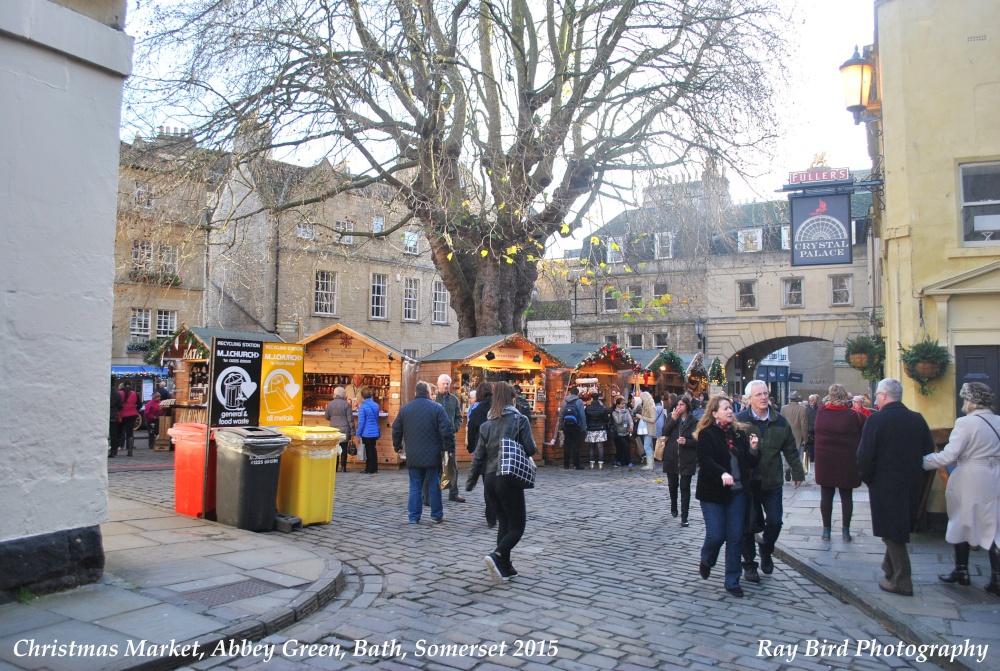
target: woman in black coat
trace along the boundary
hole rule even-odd
[[[736,422],[730,398],[719,395],[709,400],[695,432],[700,473],[695,496],[700,502],[705,522],[706,534],[701,553],[699,572],[703,579],[707,579],[723,544],[726,544],[725,565],[725,589],[734,596],[743,597],[739,581],[742,574],[741,545],[751,474],[759,459],[758,440],[756,435],[748,431],[745,425]]]
[[[489,504],[495,512],[498,519],[497,548],[483,559],[494,581],[500,583],[518,575],[511,562],[511,551],[521,538],[526,527],[526,513],[524,489],[508,476],[498,476],[500,443],[502,438],[513,438],[519,442],[529,457],[537,451],[531,431],[529,420],[514,407],[515,393],[506,382],[494,383],[493,400],[489,414],[489,420],[481,426],[465,491],[472,491],[479,477],[483,477],[486,497]]]
[[[696,441],[693,436],[697,422],[691,415],[687,399],[681,396],[664,422],[662,435],[667,438],[663,456],[663,472],[667,474],[671,504],[671,513],[674,518],[678,516],[677,494],[679,486],[681,495],[681,527],[688,527],[691,479],[696,474],[697,462]]]
[[[584,441],[589,447],[590,468],[593,469],[595,464],[595,457],[600,469],[603,469],[605,447],[608,437],[607,429],[610,422],[610,415],[607,408],[603,404],[600,397],[596,393],[581,395],[585,407],[586,429],[584,436]]]

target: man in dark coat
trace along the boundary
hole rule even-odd
[[[454,455],[455,447],[454,425],[442,406],[430,399],[430,391],[427,382],[417,382],[415,389],[415,398],[401,408],[392,425],[392,438],[394,450],[398,453],[406,449],[409,478],[408,518],[410,523],[419,523],[422,511],[421,491],[424,481],[428,481],[428,487],[432,520],[437,523],[444,520],[440,484],[442,452],[449,451]]]
[[[928,425],[919,413],[910,410],[901,403],[902,387],[898,380],[888,378],[881,381],[877,387],[875,399],[879,412],[875,413],[865,422],[857,455],[858,466],[863,480],[868,486],[870,501],[873,535],[881,537],[887,548],[882,565],[885,579],[879,581],[879,587],[884,591],[912,597],[911,567],[906,547],[922,494],[925,478],[922,466],[923,456],[934,451],[934,442]]]

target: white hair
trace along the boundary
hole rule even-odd
[[[440,374],[437,379],[438,385],[442,385],[442,381],[448,383],[448,384],[452,383],[452,379],[449,375],[445,374]]]
[[[884,392],[887,398],[893,401],[901,401],[903,391],[901,383],[897,380],[893,378],[887,378],[880,381],[875,392]]]
[[[744,393],[745,396],[753,396],[753,389],[757,386],[762,386],[769,391],[767,383],[762,380],[752,380],[746,385]]]
[[[338,386],[334,390],[334,398],[345,398],[346,392],[343,387]]]

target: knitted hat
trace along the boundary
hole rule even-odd
[[[985,384],[978,382],[964,383],[959,394],[961,398],[970,402],[975,405],[987,408],[992,407],[994,400],[994,394],[990,387]]]

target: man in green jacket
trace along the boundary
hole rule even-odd
[[[795,487],[799,487],[805,476],[796,441],[788,421],[770,407],[768,388],[764,381],[754,380],[747,385],[744,397],[747,407],[737,415],[737,421],[750,425],[750,430],[759,437],[760,458],[753,472],[750,484],[750,506],[742,546],[744,577],[748,582],[759,583],[760,579],[757,571],[755,533],[760,527],[764,531],[759,546],[761,571],[767,575],[773,572],[772,554],[782,526],[783,507],[782,498],[783,478],[782,453],[790,468]]]

